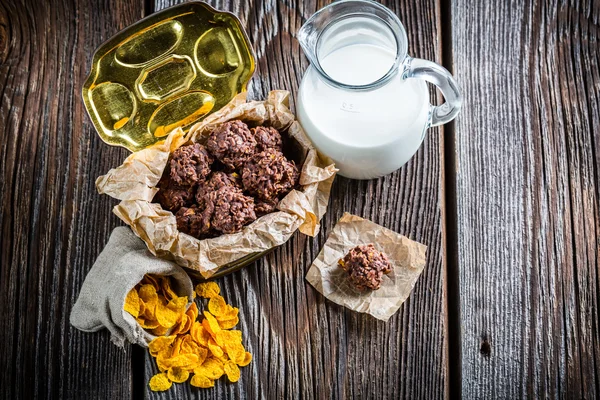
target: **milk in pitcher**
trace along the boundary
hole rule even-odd
[[[427,128],[448,122],[458,114],[462,100],[458,86],[448,71],[433,62],[409,57],[405,29],[395,14],[377,2],[360,0],[342,0],[326,6],[311,17],[298,32],[297,38],[310,62],[299,88],[296,105],[298,118],[309,138],[320,152],[333,160],[341,175],[357,179],[370,179],[390,173],[402,166],[415,154],[422,142]],[[430,105],[426,80],[440,88],[447,102],[440,106]]]
[[[384,153],[390,149],[385,147],[405,138],[398,134],[398,126],[420,125],[424,134],[429,110],[428,94],[425,82],[418,80],[403,80],[401,74],[397,74],[388,84],[369,91],[350,91],[333,88],[316,76],[317,72],[309,69],[300,87],[297,107],[299,120],[306,130],[312,132],[311,138],[319,150],[326,154],[331,154],[330,147],[349,146],[366,156],[356,162],[356,151],[348,152],[347,157],[337,157],[334,161],[346,171],[350,169],[354,171],[353,176],[370,176],[379,168],[368,155],[380,149]],[[395,54],[387,48],[369,44],[357,44],[343,47],[335,50],[321,60],[321,68],[334,80],[347,85],[360,86],[375,82],[384,76],[394,64]],[[403,144],[406,150],[414,153],[421,144],[422,134]],[[347,163],[347,159],[352,158],[351,162]]]

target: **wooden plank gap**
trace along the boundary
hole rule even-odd
[[[460,318],[460,292],[457,229],[456,172],[456,157],[455,124],[453,120],[441,128],[441,135],[442,165],[443,165],[441,182],[442,188],[441,206],[442,210],[442,236],[446,278],[446,289],[447,312],[446,316],[447,338],[447,352],[448,390],[447,397],[452,398],[462,398],[462,360]],[[441,29],[437,30],[442,34],[440,39],[441,45],[442,65],[453,74],[452,23],[452,13],[451,0],[440,0],[440,19]]]
[[[142,0],[144,1],[144,5],[143,9],[144,17],[146,17],[152,14],[156,11],[155,7],[155,3],[154,0]]]

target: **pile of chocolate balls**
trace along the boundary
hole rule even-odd
[[[200,239],[239,232],[242,228],[259,217],[274,211],[279,201],[298,184],[299,172],[297,166],[283,154],[282,138],[280,132],[271,127],[261,126],[250,128],[241,120],[234,120],[216,126],[209,135],[205,145],[195,143],[183,146],[174,151],[158,185],[159,191],[153,201],[160,203],[162,207],[175,213],[178,230]]]

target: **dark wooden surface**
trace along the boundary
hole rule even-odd
[[[0,313],[0,398],[120,399],[133,398],[443,398],[462,394],[466,398],[592,398],[600,396],[599,294],[600,208],[600,70],[599,20],[600,4],[583,1],[556,3],[551,1],[473,2],[462,0],[385,1],[401,18],[408,32],[410,54],[442,63],[454,71],[465,92],[465,108],[454,124],[430,131],[422,148],[406,166],[389,177],[363,182],[337,178],[321,233],[313,239],[297,234],[286,245],[246,269],[218,280],[227,299],[241,308],[241,329],[255,358],[236,385],[219,382],[213,390],[195,390],[185,383],[161,395],[147,391],[147,379],[156,371],[152,361],[141,348],[112,346],[107,332],[88,334],[72,329],[67,319],[84,277],[118,221],[110,211],[115,202],[95,192],[94,178],[120,163],[128,152],[105,145],[94,131],[84,111],[80,93],[95,47],[118,31],[143,16],[175,3],[167,0],[37,1],[0,0]],[[427,266],[409,299],[387,324],[326,302],[304,280],[304,275],[335,222],[345,210],[363,216],[428,245]],[[264,1],[210,2],[213,6],[236,13],[244,23],[259,60],[249,92],[251,98],[262,98],[272,89],[289,89],[294,95],[307,63],[294,36],[304,20],[327,2]]]
[[[564,1],[500,2],[493,5],[465,0],[452,2],[452,28],[453,68],[465,91],[466,107],[456,122],[456,195],[458,230],[456,248],[459,262],[462,341],[462,388],[465,398],[563,397],[568,398],[600,398],[599,256],[600,246],[600,107],[600,2]]]

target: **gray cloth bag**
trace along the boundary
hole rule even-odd
[[[193,285],[191,280],[182,268],[172,262],[155,257],[148,251],[144,242],[140,239],[127,227],[117,227],[113,231],[107,244],[95,262],[85,279],[78,298],[73,307],[70,317],[70,323],[76,328],[85,332],[96,332],[106,327],[110,332],[114,343],[119,347],[123,347],[125,340],[146,347],[155,336],[147,332],[136,322],[135,318],[123,309],[126,295],[147,273],[171,276],[173,280],[173,290],[180,296],[188,295],[189,305],[193,300]]]

